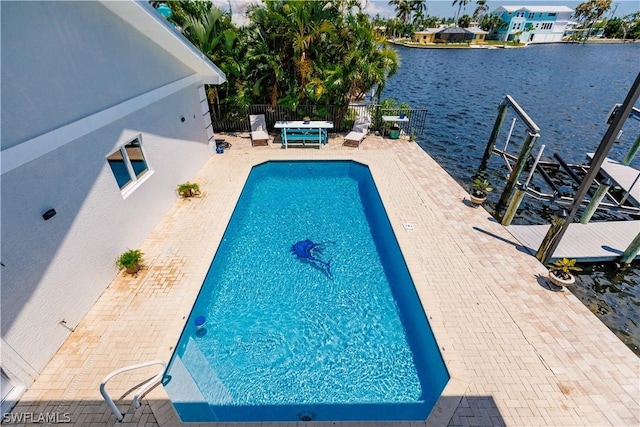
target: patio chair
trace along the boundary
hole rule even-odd
[[[262,115],[249,115],[249,120],[250,122],[252,146],[260,145],[263,146],[269,145],[269,135],[267,131],[265,116],[261,114]]]
[[[348,146],[359,147],[360,144],[367,135],[370,122],[369,118],[365,116],[358,116],[355,121],[352,131],[346,135],[344,140],[343,145]]]

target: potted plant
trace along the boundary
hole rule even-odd
[[[493,191],[493,189],[487,179],[482,180],[476,177],[472,184],[472,190],[470,196],[471,202],[475,205],[480,205],[486,201],[487,197],[487,193]]]
[[[200,191],[199,185],[196,183],[185,182],[187,183],[180,184],[177,189],[179,195],[184,198],[187,198],[195,196],[201,194]]]
[[[572,259],[562,258],[549,265],[549,278],[551,282],[558,286],[569,286],[575,284],[575,277],[572,273],[572,271],[582,271],[582,268],[576,266],[576,259]]]
[[[128,274],[134,274],[139,271],[144,260],[143,257],[144,254],[138,249],[134,250],[129,249],[118,257],[116,261],[116,264],[120,271],[124,269]]]

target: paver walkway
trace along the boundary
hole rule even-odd
[[[533,256],[518,250],[518,242],[483,209],[470,207],[466,192],[416,144],[403,139],[395,141],[369,136],[359,148],[342,147],[340,138],[321,149],[281,149],[277,146],[251,148],[248,135],[224,136],[234,146],[221,155],[214,155],[195,178],[204,192],[201,198],[177,201],[141,247],[148,264],[137,276],[117,276],[14,409],[12,414],[57,414],[68,416],[72,424],[80,426],[115,425],[115,418],[97,392],[101,379],[116,368],[157,359],[169,359],[252,165],[271,159],[355,159],[370,167],[401,248],[451,376],[445,392],[427,421],[402,425],[466,426],[477,425],[542,426],[640,426],[640,360],[569,291],[550,291],[545,278],[546,270]],[[131,388],[158,372],[156,367],[120,375],[107,386],[126,416],[121,426],[174,426],[180,423],[162,387],[157,387],[146,396],[143,407],[136,411],[131,407]],[[366,425],[399,425],[403,423],[361,423]],[[407,222],[415,226],[410,231],[402,226]],[[341,423],[313,423],[322,427]],[[343,423],[352,427],[360,423]]]

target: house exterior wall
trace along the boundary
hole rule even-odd
[[[3,339],[37,371],[41,371],[69,334],[69,330],[58,323],[64,319],[69,328],[75,327],[116,274],[115,258],[129,248],[137,248],[154,226],[176,200],[175,186],[192,178],[211,155],[196,89],[194,85],[72,142],[50,153],[2,175],[2,262],[1,315]],[[106,160],[107,155],[139,135],[151,175],[125,199]],[[58,213],[50,220],[43,220],[42,213],[51,208]]]
[[[425,44],[429,44],[434,43],[434,37],[435,33],[431,32],[416,32],[414,35],[413,41],[416,43]]]
[[[117,21],[114,15],[101,5],[91,2],[1,2],[2,32],[2,113],[1,246],[2,276],[1,299],[2,367],[26,386],[34,380],[117,273],[115,258],[129,248],[138,248],[148,234],[175,201],[177,185],[192,178],[213,153],[208,142],[213,140],[201,78],[132,27]],[[149,170],[134,188],[120,190],[106,157],[135,138],[140,139]],[[104,35],[112,24],[128,47],[106,48],[97,56],[83,45],[95,30]],[[42,55],[24,54],[41,41],[42,33],[54,39],[46,42],[53,51]],[[58,19],[47,20],[44,10],[54,13],[70,12],[69,25]],[[20,72],[27,83],[12,75],[13,85],[5,85],[5,75]],[[53,207],[57,214],[45,221],[42,214]],[[66,68],[59,62],[74,60],[74,66]],[[14,20],[21,20],[24,30],[13,25]],[[55,28],[32,30],[39,26],[50,26]],[[31,25],[31,13],[39,25]],[[56,144],[41,150],[55,138]],[[15,42],[23,49],[14,49]]]
[[[442,31],[442,29],[437,29],[433,31],[423,31],[415,32],[412,40],[414,43],[425,44],[431,44],[435,43],[439,36],[438,32]],[[485,38],[486,34],[483,32],[477,32],[471,31],[473,34],[473,38],[468,43],[475,44],[482,44],[485,42]]]
[[[481,44],[485,43],[485,38],[486,34],[478,33],[476,33],[475,32],[474,37],[471,42],[471,44]]]
[[[562,10],[552,7],[546,11],[542,5],[535,8],[522,7],[516,10],[506,10],[502,8],[497,9],[496,13],[500,15],[506,27],[497,32],[499,40],[511,41],[518,40],[524,43],[552,43],[561,41],[570,18],[572,11],[566,10]]]
[[[151,40],[135,30],[98,2],[35,1],[23,2],[0,2],[2,36],[1,40],[2,70],[1,88],[2,94],[2,149],[12,147],[26,140],[114,105],[170,82],[191,75],[193,71],[169,57],[165,51]]]

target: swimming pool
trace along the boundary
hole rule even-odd
[[[351,161],[301,161],[297,162],[269,162],[253,167],[165,374],[163,384],[181,419],[186,421],[411,420],[425,419],[450,378],[428,323],[368,167]],[[321,245],[292,254],[292,245],[308,241]]]

